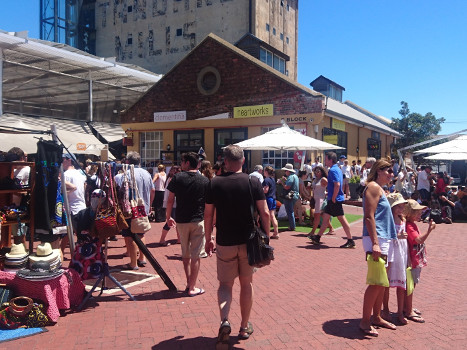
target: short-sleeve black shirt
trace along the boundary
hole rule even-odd
[[[167,187],[168,190],[175,194],[176,198],[176,222],[180,223],[201,222],[204,218],[205,194],[207,184],[210,183],[208,179],[197,172],[181,172],[176,174],[175,174]]]
[[[249,236],[253,229],[253,221],[250,208],[251,198],[249,188],[249,175],[242,173],[226,173],[226,174],[214,177],[211,181],[207,188],[206,195],[206,203],[215,205],[216,211],[216,229],[217,227],[216,240],[217,244],[224,246],[228,246],[245,244]],[[256,177],[251,178],[253,200],[264,200],[265,197],[261,183]]]

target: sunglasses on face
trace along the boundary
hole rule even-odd
[[[381,168],[382,171],[386,171],[390,174],[393,174],[394,173],[392,169],[388,167],[384,167],[386,168]]]

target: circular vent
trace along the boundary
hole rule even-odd
[[[198,90],[204,95],[211,95],[215,93],[219,89],[221,80],[220,78],[220,74],[216,68],[210,66],[204,68],[198,73],[197,82]]]

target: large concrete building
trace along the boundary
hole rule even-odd
[[[297,81],[297,43],[298,21],[298,0],[105,0],[85,0],[81,3],[76,0],[67,0],[75,6],[75,11],[68,11],[70,16],[74,14],[74,18],[64,19],[68,23],[77,23],[74,29],[62,35],[66,43],[93,54],[103,57],[116,57],[117,62],[135,64],[156,73],[165,74],[173,67],[210,33],[214,33],[228,42],[234,44],[291,78]],[[49,37],[54,33],[60,33],[60,28],[66,31],[68,27],[61,25],[53,14],[53,10],[45,5],[41,12],[41,28],[47,26],[41,33],[41,39],[59,41],[60,36]]]

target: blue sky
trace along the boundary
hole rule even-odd
[[[400,101],[407,101],[411,112],[425,113],[431,112],[437,117],[444,117],[446,121],[441,132],[445,134],[467,129],[467,113],[463,104],[467,102],[467,0],[450,0],[443,2],[431,0],[299,0],[299,29],[298,82],[306,86],[321,74],[346,88],[343,99],[351,101],[376,114],[388,118],[399,117]],[[11,31],[29,30],[29,37],[39,38],[39,0],[0,0],[0,29]]]

